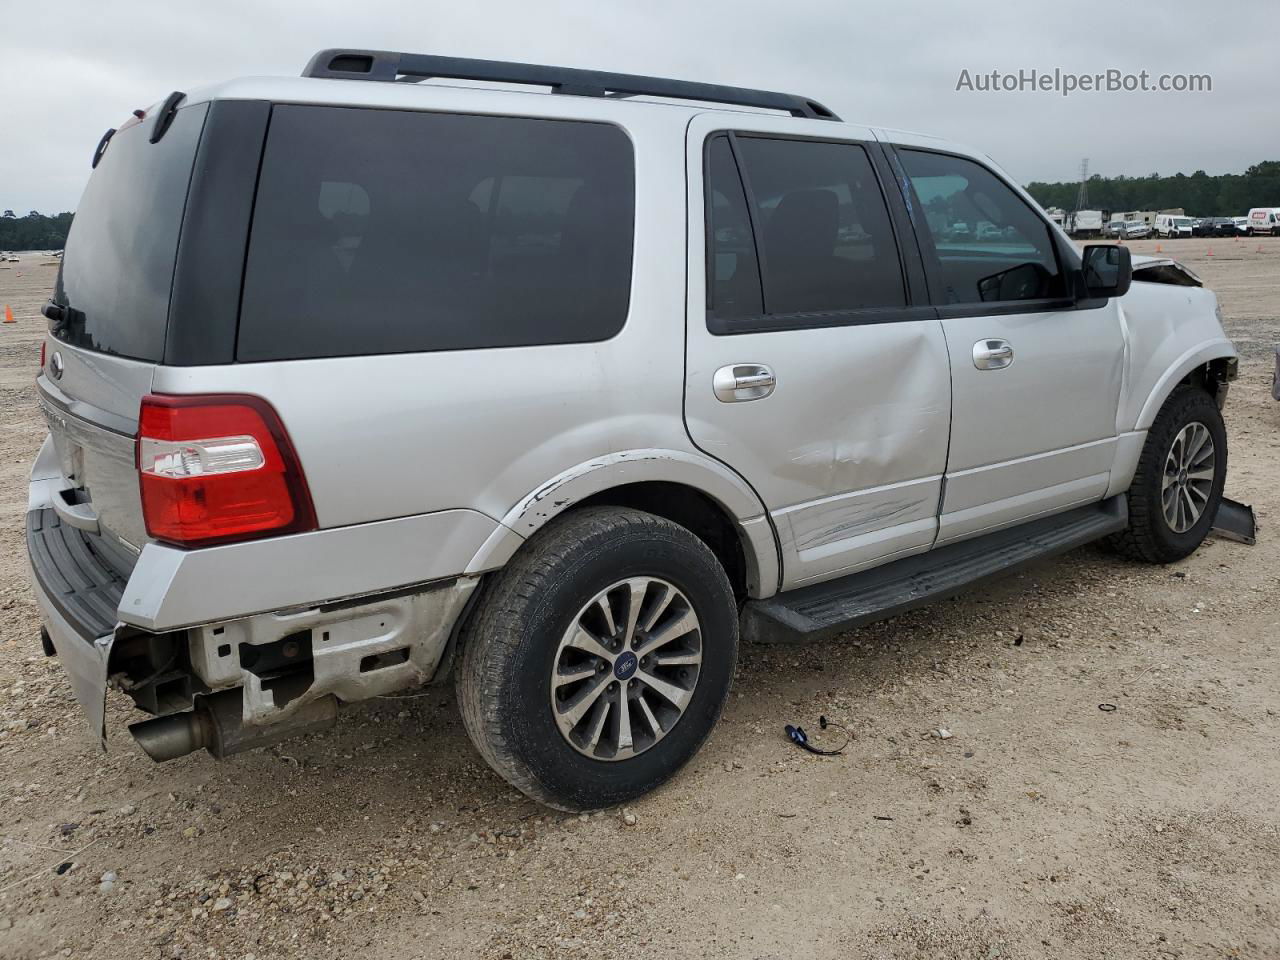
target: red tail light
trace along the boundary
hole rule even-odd
[[[184,546],[198,546],[315,529],[316,521],[307,483],[291,443],[275,410],[262,398],[245,395],[172,396],[151,394],[143,398],[140,411],[137,456],[143,511],[148,532],[153,538]]]

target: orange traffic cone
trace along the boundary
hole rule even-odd
[[[4,312],[4,318],[3,323],[7,324],[11,324],[16,322],[11,309],[7,303]]]
[[[1256,247],[1255,253],[1261,253],[1263,252],[1263,248],[1261,244],[1258,244],[1257,249]]]
[[[1156,253],[1161,253],[1162,251],[1162,245],[1158,242],[1156,247],[1155,250]]]
[[[1210,247],[1207,252],[1207,256],[1209,257],[1213,257],[1214,255],[1212,248]]]

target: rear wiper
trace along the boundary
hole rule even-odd
[[[50,322],[50,332],[56,335],[64,330],[69,326],[70,316],[70,308],[60,305],[51,299],[41,307],[41,312]]]

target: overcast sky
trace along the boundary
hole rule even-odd
[[[589,0],[468,0],[340,0],[222,0],[188,5],[130,0],[0,0],[0,208],[50,213],[74,208],[89,172],[89,155],[104,130],[169,93],[240,75],[296,75],[317,49],[338,46],[393,49],[585,67],[784,90],[820,99],[847,120],[933,133],[987,150],[1019,181],[1076,179],[1082,157],[1101,175],[1243,171],[1249,164],[1280,156],[1280,0],[1057,0],[888,0]],[[1209,93],[957,93],[959,75],[1032,69],[1092,73],[1114,68],[1136,72],[1211,74],[1214,88]]]

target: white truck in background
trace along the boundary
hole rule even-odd
[[[1183,237],[1188,238],[1193,235],[1194,218],[1182,215],[1161,213],[1157,215],[1154,229],[1157,236],[1169,239]]]
[[[1246,235],[1263,235],[1280,236],[1280,207],[1262,207],[1249,209],[1246,231]]]
[[[1101,236],[1106,218],[1106,211],[1096,210],[1079,210],[1068,214],[1065,221],[1066,232],[1073,237],[1095,238]]]

